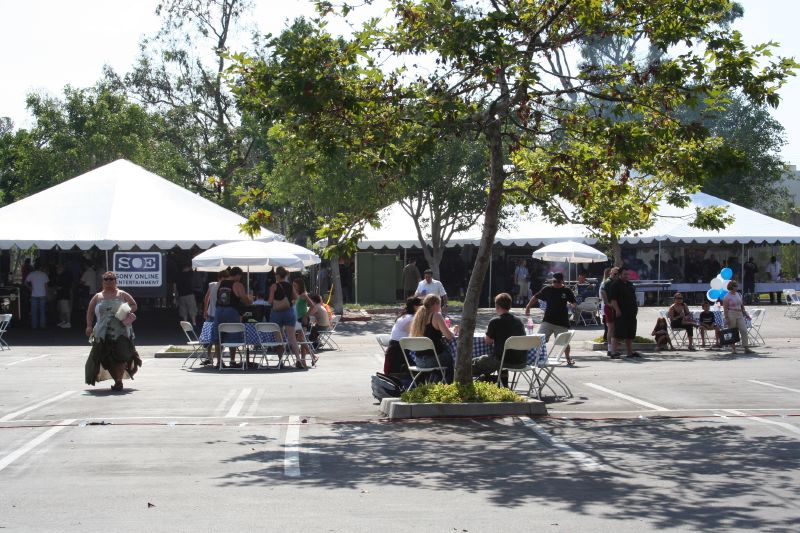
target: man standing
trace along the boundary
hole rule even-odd
[[[614,325],[614,338],[625,341],[626,357],[631,358],[641,357],[640,353],[632,351],[632,342],[636,335],[638,307],[634,285],[629,281],[631,272],[627,269],[623,269],[620,273],[618,279],[612,282],[608,288],[608,298],[615,312]]]
[[[419,282],[414,296],[424,299],[425,295],[432,294],[439,296],[442,302],[442,312],[445,313],[447,302],[447,294],[441,282],[433,279],[433,273],[431,269],[426,269],[424,272],[424,279]]]
[[[528,299],[529,285],[529,271],[526,265],[525,259],[519,259],[518,264],[514,272],[514,284],[517,290],[516,293],[517,301],[521,304],[525,303]]]
[[[415,259],[409,259],[407,264],[402,271],[403,287],[403,298],[406,299],[413,295],[421,278]]]
[[[47,285],[50,281],[48,275],[42,271],[40,261],[34,262],[34,270],[23,280],[30,290],[31,296],[31,325],[33,329],[44,329],[46,325],[46,297]]]
[[[748,303],[750,303],[755,292],[755,275],[758,271],[758,267],[753,261],[752,257],[748,257],[747,261],[743,264],[743,276],[742,280],[744,297]]]
[[[73,276],[71,271],[67,270],[63,264],[57,265],[56,292],[57,307],[59,320],[58,327],[67,329],[71,327],[71,310],[72,298]]]
[[[573,291],[563,284],[563,274],[558,272],[553,274],[553,282],[551,286],[545,286],[531,298],[525,308],[525,315],[529,315],[531,307],[538,305],[539,300],[546,302],[546,307],[543,320],[539,327],[538,334],[545,334],[545,342],[549,341],[552,334],[559,334],[569,330],[569,314],[568,305],[575,307],[576,301]],[[570,346],[568,345],[564,352],[568,365],[574,365],[574,361],[570,356]]]
[[[195,326],[195,318],[197,314],[197,307],[195,295],[193,289],[193,274],[191,264],[186,264],[176,278],[175,289],[177,300],[178,313],[181,320],[186,321]]]
[[[607,356],[613,359],[619,358],[617,340],[614,334],[614,321],[616,313],[610,302],[608,295],[608,291],[610,286],[617,278],[619,274],[619,267],[613,267],[605,270],[603,281],[600,288],[599,294],[602,303],[601,307],[601,311],[605,328],[604,335],[608,347]]]
[[[495,298],[495,310],[498,316],[490,320],[484,339],[487,345],[493,346],[493,354],[479,356],[473,360],[473,375],[483,375],[487,376],[499,370],[506,340],[512,336],[525,336],[526,332],[522,321],[510,312],[512,305],[512,297],[507,293],[500,293]],[[523,350],[513,350],[506,354],[505,366],[517,366],[524,367],[527,363],[527,353]]]
[[[767,265],[766,270],[772,282],[776,282],[780,280],[781,267],[781,263],[776,258],[776,256],[772,256],[769,263]],[[770,292],[770,303],[774,305],[776,296],[778,304],[782,303],[782,291],[776,291],[774,292]]]

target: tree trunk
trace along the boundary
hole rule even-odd
[[[338,255],[334,255],[330,257],[331,275],[331,280],[333,288],[333,304],[334,314],[343,315],[343,297]]]
[[[454,377],[455,383],[468,384],[472,382],[472,354],[473,340],[482,285],[489,266],[494,239],[498,229],[499,215],[502,203],[503,186],[505,178],[503,151],[500,124],[496,119],[488,125],[486,131],[487,144],[490,150],[490,187],[485,212],[481,240],[466,293],[462,313]]]
[[[611,246],[613,257],[614,262],[614,266],[619,267],[623,267],[623,262],[621,248],[621,244],[616,236],[611,236]]]
[[[440,267],[444,249],[443,247],[423,246],[422,248],[424,256],[431,270],[432,270],[433,278],[437,280],[441,280],[440,275]]]

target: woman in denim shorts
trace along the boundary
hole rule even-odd
[[[275,271],[277,282],[271,286],[268,299],[272,309],[270,317],[270,321],[283,328],[291,349],[295,356],[297,368],[306,369],[308,368],[300,354],[299,346],[296,339],[295,332],[295,328],[297,320],[294,308],[294,302],[297,297],[291,284],[286,281],[288,273],[284,267],[278,267]]]

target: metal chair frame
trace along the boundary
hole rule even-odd
[[[187,321],[180,321],[180,325],[187,339],[187,346],[193,349],[193,350],[185,359],[181,367],[185,367],[190,358],[192,362],[189,366],[191,369],[198,359],[205,359],[205,346],[200,341],[191,323]]]
[[[326,344],[330,349],[337,350],[341,350],[337,342],[332,338],[340,321],[340,317],[336,314],[331,320],[330,330],[320,330],[318,340],[317,338],[318,350],[321,350]]]
[[[443,382],[446,381],[446,368],[442,365],[432,340],[427,337],[406,337],[399,340],[410,374],[412,375],[412,380],[408,390],[414,387],[418,377],[423,374],[429,374],[437,371],[441,372]],[[417,352],[426,350],[431,350],[435,357],[437,363],[437,367],[425,368],[419,368],[416,364],[412,365],[408,352],[410,351]]]
[[[224,348],[240,348],[240,353],[244,352],[244,358],[240,355],[241,365],[241,370],[245,372],[249,358],[249,348],[247,343],[245,323],[221,323],[218,327],[218,336],[220,345],[219,370],[224,370],[223,355]],[[223,341],[223,334],[241,334],[242,338],[240,342],[228,341]],[[238,370],[230,366],[229,370]]]
[[[261,359],[259,363],[259,367],[263,366],[266,368],[280,368],[283,364],[284,357],[287,357],[287,344],[283,334],[283,330],[278,324],[269,322],[262,322],[254,324],[260,342],[256,346],[256,350],[261,351]],[[278,360],[275,367],[270,367],[269,364],[268,350],[272,348],[283,348],[283,354],[278,354]],[[271,334],[278,340],[270,341],[262,341],[262,334]]]
[[[13,317],[13,314],[2,314],[0,317],[0,350],[10,349],[10,346],[4,338],[5,333],[7,330]]]
[[[548,356],[546,362],[534,368],[534,379],[528,395],[532,394],[534,384],[536,385],[537,391],[537,398],[541,400],[542,390],[547,387],[558,397],[556,390],[547,383],[551,380],[564,390],[564,398],[573,398],[572,392],[568,385],[555,374],[556,368],[564,366],[567,359],[563,357],[565,350],[574,336],[575,330],[569,330],[569,331],[558,334],[553,341],[553,347],[548,352]]]
[[[524,378],[529,385],[528,396],[532,390],[535,373],[533,366],[526,364],[522,366],[517,365],[513,366],[505,366],[505,359],[506,355],[509,350],[525,350],[527,359],[527,353],[532,349],[541,349],[542,344],[540,335],[528,335],[524,336],[513,336],[506,339],[501,358],[497,382],[498,386],[502,386],[502,372],[507,371],[514,376],[509,381],[508,388],[514,391],[520,377]]]

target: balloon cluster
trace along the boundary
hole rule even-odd
[[[733,275],[733,270],[725,266],[715,278],[710,281],[710,288],[707,292],[706,296],[709,301],[713,302],[723,297],[727,292],[727,282],[731,280]]]

